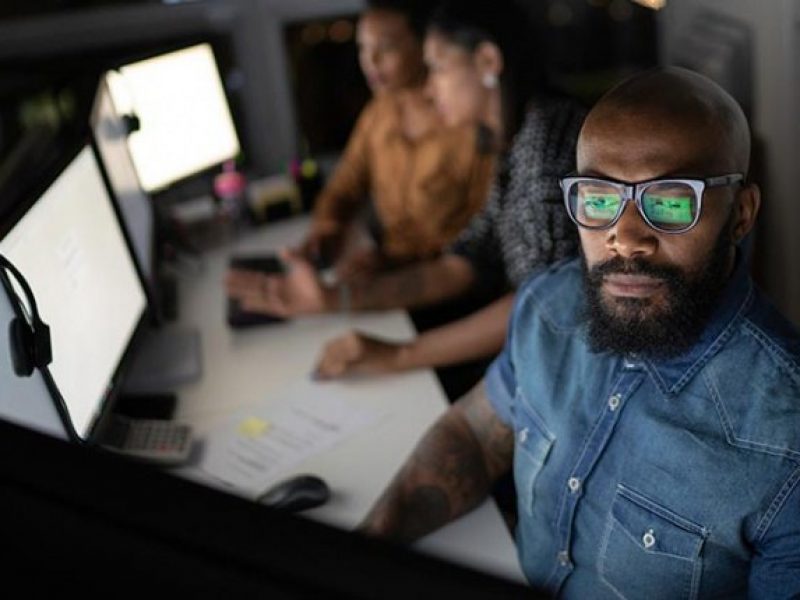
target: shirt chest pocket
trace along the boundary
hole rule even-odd
[[[702,549],[709,532],[706,528],[680,516],[659,504],[620,484],[611,509],[600,553],[599,567],[601,579],[620,596],[629,599],[692,599],[697,597],[702,569]]]
[[[518,390],[515,404],[519,407],[515,428],[514,477],[517,493],[519,510],[531,515],[535,498],[534,490],[536,481],[549,454],[554,441],[554,437],[545,426],[542,420],[532,409],[528,407]]]

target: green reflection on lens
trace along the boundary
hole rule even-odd
[[[620,195],[613,193],[604,194],[596,193],[588,193],[583,196],[583,206],[585,215],[588,219],[599,220],[613,220],[617,213],[621,202]]]
[[[693,198],[685,196],[680,197],[672,196],[660,196],[647,194],[642,198],[642,202],[645,213],[651,221],[662,224],[675,225],[689,225],[694,221]]]

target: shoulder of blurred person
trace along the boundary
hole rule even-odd
[[[486,142],[478,124],[446,126],[422,88],[411,88],[381,95],[372,102],[370,110],[373,115],[371,129],[371,190],[378,218],[384,230],[384,251],[390,259],[402,261],[433,257],[454,240],[475,213],[483,207],[493,177],[496,154]]]
[[[366,104],[359,116],[354,132],[366,138],[372,151],[381,150],[384,145],[391,143],[402,142],[405,151],[412,151],[414,143],[426,137],[440,135],[444,129],[440,119],[433,106],[425,99],[423,90],[415,87],[391,91],[386,91],[376,95]],[[370,161],[380,161],[387,157],[381,152],[374,152],[369,155]]]

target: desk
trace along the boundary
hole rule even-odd
[[[296,218],[243,234],[228,247],[205,253],[199,272],[182,277],[179,288],[181,325],[198,328],[202,334],[203,379],[178,390],[181,400],[176,418],[191,423],[201,438],[211,436],[228,415],[245,407],[268,404],[271,393],[301,379],[308,379],[324,341],[353,328],[397,339],[409,338],[416,333],[405,311],[375,313],[323,315],[236,332],[226,325],[223,279],[231,252],[263,252],[298,242],[305,231],[307,218]],[[420,436],[444,411],[448,403],[431,369],[381,378],[315,384],[345,392],[355,407],[379,407],[390,412],[392,417],[355,435],[325,453],[307,459],[285,476],[306,471],[324,477],[335,493],[330,503],[303,515],[349,530],[360,522],[412,450]],[[487,500],[479,509],[420,541],[417,549],[517,581],[525,581],[518,564],[514,543],[493,500]],[[198,468],[181,469],[183,475],[219,487]]]

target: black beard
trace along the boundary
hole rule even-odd
[[[585,317],[588,324],[588,338],[591,349],[596,352],[606,351],[621,355],[638,355],[646,358],[663,359],[677,356],[689,350],[698,340],[716,306],[727,281],[731,242],[730,228],[726,226],[722,230],[706,263],[693,275],[687,275],[678,267],[654,266],[641,259],[625,260],[618,256],[588,269],[584,258],[582,262],[586,295]],[[661,280],[667,288],[665,309],[654,310],[649,299],[631,298],[615,298],[616,310],[611,311],[600,294],[603,277],[612,273],[646,275]]]

